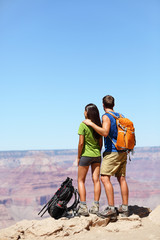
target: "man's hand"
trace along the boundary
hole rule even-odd
[[[82,122],[84,123],[88,126],[91,126],[92,125],[92,121],[90,119],[86,119]]]

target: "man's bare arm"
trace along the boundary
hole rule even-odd
[[[96,132],[102,136],[107,137],[109,133],[111,124],[110,121],[110,120],[105,114],[102,118],[102,127],[100,127],[94,123],[89,119],[84,120],[83,122],[87,125],[92,127]]]

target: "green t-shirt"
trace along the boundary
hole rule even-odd
[[[99,144],[99,140],[94,137],[93,132],[93,128],[89,126],[88,126],[82,122],[79,127],[78,134],[80,135],[84,135],[84,146],[82,151],[82,155],[80,156],[97,157],[101,156],[101,152]]]

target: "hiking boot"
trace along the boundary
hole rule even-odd
[[[119,206],[118,211],[121,217],[128,217],[129,216],[128,205],[123,205],[123,204]]]
[[[113,209],[113,210],[109,207],[106,208],[102,211],[97,213],[97,217],[98,216],[102,218],[110,218],[110,222],[111,221],[113,222],[117,220],[117,214],[116,209]]]
[[[93,214],[97,214],[99,211],[99,203],[96,203],[94,201],[92,206],[89,210],[90,213]]]
[[[89,214],[88,209],[86,204],[81,204],[80,202],[78,213],[78,215],[85,216],[89,216]]]

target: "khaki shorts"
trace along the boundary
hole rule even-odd
[[[101,172],[100,170],[101,175],[116,176],[116,177],[125,176],[126,174],[126,169],[127,157],[127,153],[125,152],[107,152],[109,153],[104,153],[104,155],[101,166]]]

